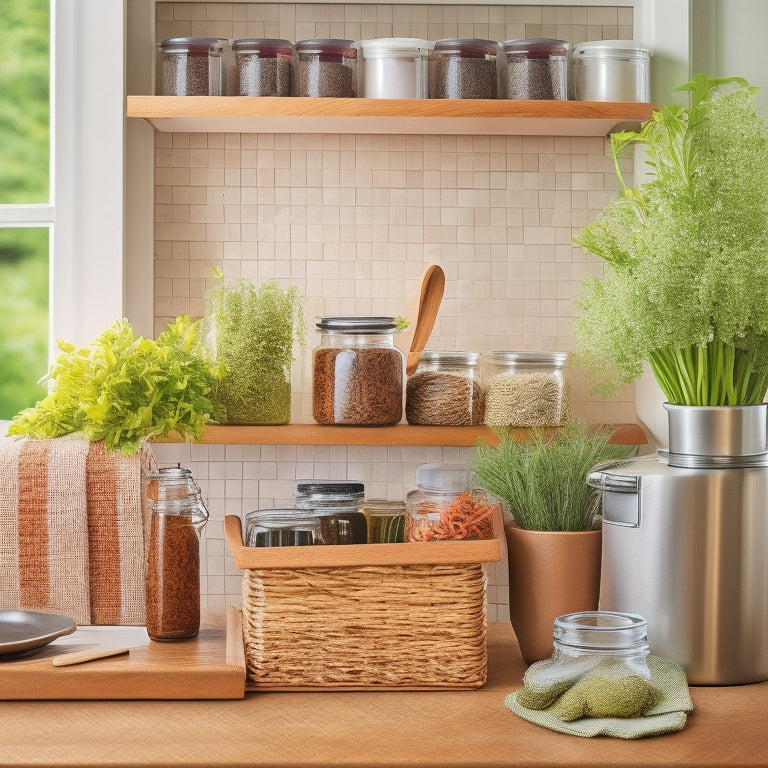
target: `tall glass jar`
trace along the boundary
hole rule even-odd
[[[291,70],[295,47],[290,41],[281,39],[248,38],[235,40],[232,43],[236,69],[237,95],[246,96],[291,96]]]
[[[484,395],[478,370],[480,353],[457,351],[423,351],[420,356],[416,371],[407,379],[405,412],[408,423],[413,425],[452,426],[468,426],[482,424],[484,415]]]
[[[227,41],[217,38],[200,38],[185,37],[165,39],[160,45],[162,65],[162,95],[187,96],[219,96],[225,94],[225,69],[223,53]]]
[[[297,481],[295,488],[295,502],[298,509],[311,510],[320,523],[320,537],[325,544],[367,544],[368,535],[366,518],[362,508],[364,496],[364,484],[359,482],[337,481],[310,481]]]
[[[431,97],[441,99],[495,99],[497,95],[497,59],[498,43],[492,41],[479,39],[445,39],[436,41],[433,48],[432,59]]]
[[[340,39],[312,39],[299,41],[295,45],[297,51],[295,84],[294,91],[298,97],[324,97],[351,98],[357,95],[357,50],[353,41]]]
[[[508,40],[503,45],[506,56],[506,98],[511,99],[540,100],[566,100],[568,96],[568,57],[569,43],[562,40],[539,38]]]
[[[495,351],[490,354],[488,371],[485,377],[485,424],[496,427],[556,427],[565,424],[568,416],[569,396],[563,369],[568,353],[555,352]]]
[[[395,319],[390,317],[325,317],[316,324],[321,336],[320,344],[313,352],[313,417],[319,423],[325,425],[389,426],[397,423],[402,419],[404,356],[394,343],[394,336],[398,329]]]

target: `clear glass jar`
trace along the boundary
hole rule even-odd
[[[472,488],[470,471],[465,464],[430,463],[418,466],[416,470],[416,489],[409,492],[406,497],[405,540],[411,542],[460,539],[489,539],[494,537],[492,509],[483,490]]]
[[[645,102],[650,101],[650,51],[646,46],[630,40],[603,40],[581,43],[574,48],[571,58],[571,72],[573,80],[573,99],[586,101]]]
[[[250,38],[234,40],[232,46],[235,62],[237,85],[236,94],[243,96],[268,96],[283,97],[291,95],[291,70],[295,47],[291,41],[279,39]]]
[[[406,506],[403,501],[396,501],[369,499],[363,503],[363,512],[366,518],[368,533],[368,543],[399,543],[404,541],[405,516]]]
[[[351,98],[357,96],[357,50],[353,41],[338,39],[311,39],[296,42],[296,75],[294,79],[294,92],[298,97],[324,97]]]
[[[420,356],[416,371],[406,382],[405,414],[409,424],[416,425],[468,426],[482,424],[484,416],[484,395],[479,373],[480,354],[473,352],[451,351],[423,351]]]
[[[360,42],[363,62],[363,96],[369,98],[428,98],[428,70],[430,45],[427,41],[416,38],[379,38]]]
[[[432,57],[431,97],[441,99],[497,99],[497,64],[498,42],[479,39],[445,39],[436,41],[433,48]]]
[[[401,421],[403,409],[403,386],[404,356],[394,343],[394,334],[399,330],[393,317],[325,317],[316,324],[321,336],[320,346],[313,351],[313,417],[318,423],[326,425],[390,426]]]
[[[555,352],[495,351],[490,354],[488,362],[488,371],[485,375],[485,425],[497,427],[552,427],[565,425],[568,416],[569,396],[563,369],[568,353]]]
[[[219,38],[202,38],[184,37],[166,39],[160,43],[162,66],[162,94],[178,96],[224,95],[225,70],[223,54],[227,41]]]
[[[568,57],[569,43],[562,40],[539,38],[509,40],[503,43],[506,59],[506,98],[511,99],[542,100],[566,100],[568,96]]]
[[[320,532],[320,523],[314,514],[307,514],[306,510],[296,509],[268,509],[250,511],[245,517],[245,533],[244,544],[249,547],[309,546],[323,543]]]
[[[311,480],[297,482],[295,488],[295,499],[296,507],[302,510],[311,510],[319,523],[321,540],[326,544],[366,544],[368,539],[367,521],[362,509],[364,494],[364,484],[359,482]]]
[[[153,640],[165,641],[194,637],[199,632],[200,618],[200,572],[199,535],[208,518],[208,511],[199,504],[196,498],[191,497],[159,499],[152,503],[147,561],[146,592],[146,626],[149,637]]]

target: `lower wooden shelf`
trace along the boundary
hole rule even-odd
[[[372,445],[475,446],[479,438],[495,445],[499,439],[489,427],[481,426],[460,427],[446,426],[417,426],[402,424],[389,427],[324,426],[312,423],[294,423],[274,426],[218,425],[207,426],[199,443],[207,444],[314,445]],[[648,439],[643,429],[638,424],[628,423],[624,424],[609,425],[613,430],[611,443],[626,445],[647,445]],[[530,429],[515,429],[515,438],[521,440],[528,439]],[[181,438],[170,436],[156,442],[182,442]]]

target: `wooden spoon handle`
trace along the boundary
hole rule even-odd
[[[113,648],[109,649],[104,649],[66,654],[62,656],[57,656],[52,659],[53,666],[60,667],[78,664],[98,659],[130,653],[128,648]]]

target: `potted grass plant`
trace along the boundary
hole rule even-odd
[[[605,428],[590,428],[581,420],[572,420],[558,430],[533,428],[527,440],[516,440],[512,431],[501,432],[496,447],[480,440],[472,468],[482,487],[502,502],[509,568],[509,604],[511,621],[526,664],[551,656],[554,618],[570,612],[597,609],[600,576],[601,536],[598,492],[586,483],[587,474],[600,462],[630,457],[635,447],[610,444],[611,431]]]

